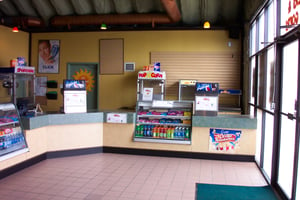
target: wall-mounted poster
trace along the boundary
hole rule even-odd
[[[242,132],[239,130],[218,129],[214,128],[210,128],[210,134],[209,151],[220,152],[235,152],[236,149],[239,148],[239,142]]]
[[[59,73],[59,57],[60,47],[59,40],[39,40],[38,43],[38,54],[39,52],[38,61],[38,72],[41,73]]]

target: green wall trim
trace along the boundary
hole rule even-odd
[[[225,128],[236,129],[234,128],[241,129],[256,129],[257,127],[257,120],[256,118],[252,118],[248,116],[238,115],[221,115],[217,116],[193,116],[192,121],[192,126],[195,127],[208,127],[221,128]]]
[[[25,117],[22,117],[22,123],[23,127],[25,130],[29,130],[39,128],[46,126],[57,125],[76,124],[97,123],[103,123],[103,113],[101,112],[95,112],[91,113],[84,113],[56,114],[50,114],[39,116],[29,118]]]
[[[66,114],[62,113],[58,114],[47,114],[30,118],[26,117],[21,117],[23,127],[25,130],[29,130],[51,125],[81,124],[94,123],[107,123],[106,118],[108,113],[123,113],[127,114],[127,124],[135,124],[136,117],[135,112],[110,111],[105,111],[103,112],[74,113]],[[257,118],[252,118],[248,116],[244,116],[238,115],[239,116],[231,115],[222,115],[218,116],[192,116],[192,127],[204,127],[225,128],[236,129],[234,128],[243,129],[257,129]]]

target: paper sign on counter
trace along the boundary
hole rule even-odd
[[[107,114],[107,118],[106,122],[109,123],[127,123],[127,114],[121,113],[109,113]]]

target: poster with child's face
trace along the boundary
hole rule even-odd
[[[59,50],[60,52],[59,40],[39,40],[38,43],[38,72],[41,73],[59,73]]]

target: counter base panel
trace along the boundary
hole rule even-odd
[[[175,144],[191,144],[191,141],[178,140],[174,140],[160,139],[143,138],[134,138],[134,141],[137,142],[145,142],[160,143]]]
[[[230,154],[208,153],[189,152],[179,151],[155,150],[145,149],[123,148],[105,146],[104,148],[103,146],[103,153],[114,153],[125,154],[136,155],[157,156],[167,157],[186,158],[201,159],[218,160],[229,161],[250,162],[255,162],[255,156],[253,155],[244,155]]]

